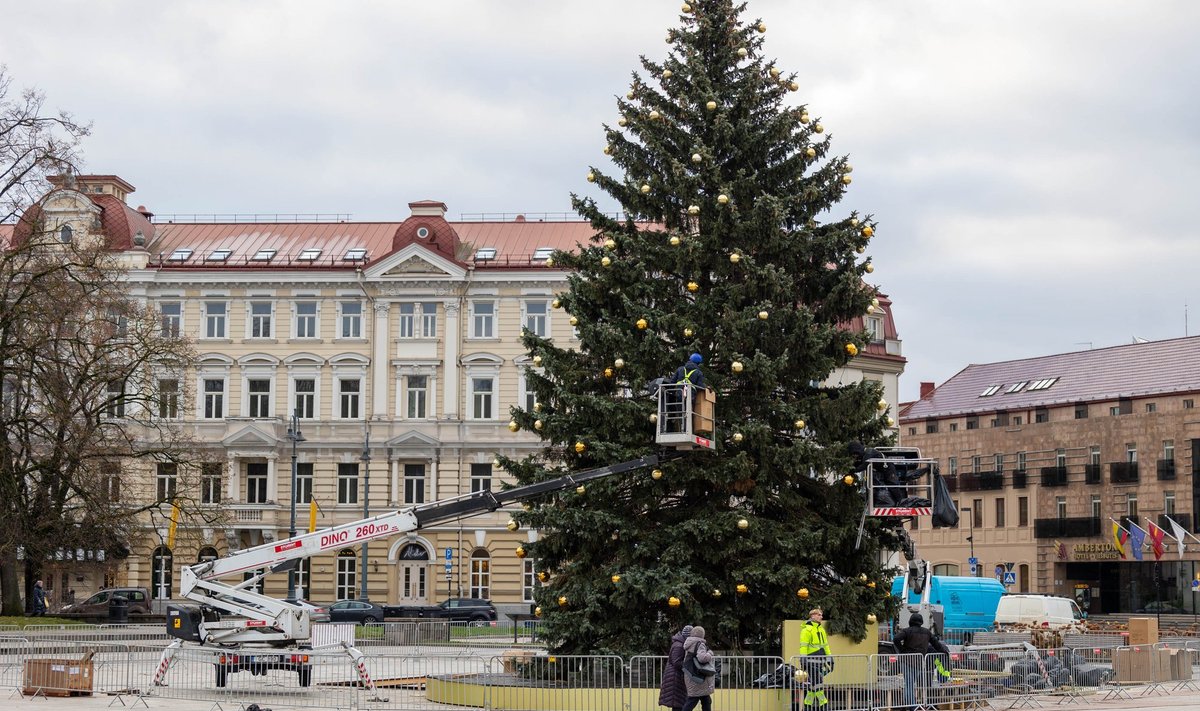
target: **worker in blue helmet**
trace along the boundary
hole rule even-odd
[[[705,388],[704,376],[699,366],[703,363],[703,357],[698,353],[693,353],[687,361],[677,369],[673,378],[670,382],[677,383],[688,383],[692,385],[694,393],[701,389]]]
[[[703,357],[698,353],[693,353],[684,364],[678,367],[673,375],[665,380],[668,384],[689,384],[692,395],[692,403],[694,408],[700,391],[705,388],[704,376],[700,366],[703,362]],[[682,393],[687,389],[672,389],[668,395],[667,410],[663,413],[667,419],[663,424],[666,432],[683,432],[687,411],[683,406]]]

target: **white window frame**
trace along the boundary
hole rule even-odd
[[[299,340],[320,340],[320,315],[321,305],[319,300],[314,298],[298,298],[293,301],[293,319],[292,328],[293,338]],[[301,319],[311,319],[312,331],[311,335],[301,335]],[[314,308],[314,314],[301,314],[299,309],[302,304],[306,305],[311,304]]]
[[[471,321],[470,338],[474,340],[496,340],[496,327],[498,307],[498,299],[492,299],[473,299],[470,303]],[[484,314],[479,313],[479,307],[485,304],[491,309],[490,313]]]
[[[229,300],[222,298],[204,298],[201,305],[202,313],[202,332],[199,337],[204,340],[228,340],[229,326]],[[210,307],[218,304],[222,305],[223,311],[219,316],[209,313]],[[220,324],[220,329],[211,328],[215,324]]]
[[[478,421],[493,421],[497,419],[499,408],[497,383],[499,379],[496,374],[482,372],[476,373],[468,373],[469,383],[468,393],[470,398],[468,411],[469,415],[468,419]],[[480,405],[485,404],[491,412],[487,415],[482,414]],[[485,381],[489,384],[487,390],[476,389]],[[486,400],[481,400],[480,397],[486,397]]]
[[[402,497],[404,505],[412,505],[425,503],[427,486],[429,473],[427,465],[423,462],[408,462],[401,465],[402,469],[403,491]],[[417,467],[421,468],[419,476],[410,475],[410,468],[415,472]]]
[[[527,329],[535,335],[542,338],[549,338],[551,333],[551,310],[548,298],[528,298],[522,301],[522,328]],[[540,305],[545,311],[540,314],[532,314],[529,307],[535,304]]]
[[[409,373],[402,375],[403,383],[403,419],[425,420],[430,419],[431,411],[430,407],[433,377],[427,374],[419,373]],[[411,378],[425,378],[424,388],[413,388],[410,382]],[[413,414],[414,397],[419,393],[420,414]]]
[[[275,392],[274,377],[268,375],[251,373],[243,376],[243,417],[258,419],[266,419],[274,417],[274,398]],[[264,393],[251,393],[250,387],[252,382],[266,382],[268,388],[265,394],[265,412],[260,411],[256,413],[253,405],[263,397]]]
[[[335,475],[336,487],[335,499],[338,505],[357,505],[360,499],[359,494],[360,482],[363,472],[358,462],[339,462],[335,468]],[[354,467],[354,477],[342,474],[342,465],[346,465],[348,472],[350,465]],[[353,488],[343,483],[353,478],[354,483]]]
[[[365,378],[358,374],[337,375],[334,380],[335,395],[334,408],[334,419],[347,420],[360,420],[364,418],[365,402]],[[346,410],[343,396],[352,397],[357,414],[349,415],[344,414]],[[343,384],[351,381],[357,382],[357,391],[345,391]]]
[[[206,374],[201,375],[199,381],[200,396],[198,400],[198,407],[197,418],[204,420],[225,419],[228,415],[228,402],[229,396],[228,377],[224,375]],[[208,405],[210,396],[219,397],[220,415],[211,416],[207,414],[210,409]],[[219,381],[223,388],[219,391],[209,391],[206,386],[208,381]]]
[[[536,396],[534,392],[530,387],[528,373],[526,368],[522,363],[518,363],[519,369],[518,405],[527,412],[533,412],[536,402]],[[541,369],[534,369],[537,373],[542,374]]]
[[[532,603],[535,601],[534,594],[536,589],[539,585],[536,575],[536,562],[530,558],[523,559],[522,592],[522,598],[524,603]]]
[[[246,504],[263,505],[269,502],[269,489],[270,467],[267,462],[248,461],[244,463],[245,468],[244,477],[244,499]],[[260,471],[252,476],[251,472],[251,466]],[[250,496],[253,491],[254,497]]]
[[[175,338],[184,333],[184,305],[182,300],[164,300],[159,303],[160,323],[160,336],[166,338]],[[169,306],[173,306],[178,309],[178,313],[172,314],[168,314],[162,309]]]
[[[491,572],[490,568],[491,560],[490,552],[482,548],[478,548],[473,551],[469,560],[470,570],[470,594],[471,598],[490,599],[491,594]]]
[[[357,557],[353,555],[344,555],[340,553],[336,558],[335,598],[339,600],[344,599],[356,599],[358,594],[357,567]]]
[[[222,501],[224,481],[224,464],[217,462],[202,462],[201,467],[200,483],[201,487],[200,503],[207,505],[219,505]],[[215,468],[215,475],[211,468]]]
[[[157,377],[155,381],[156,411],[157,418],[161,420],[180,420],[181,390],[182,380],[178,377],[163,374]],[[175,386],[174,392],[165,393],[162,387],[164,382],[173,382]]]
[[[361,300],[343,299],[338,300],[338,319],[337,340],[363,340],[364,317],[365,309]],[[347,314],[345,310],[347,306],[352,304],[357,306],[359,310],[355,315]],[[356,329],[348,329],[355,332],[347,335],[347,326],[356,323]]]
[[[309,462],[297,462],[297,468],[296,485],[291,495],[295,500],[295,504],[307,504],[311,503],[313,495],[313,486],[315,475],[315,468],[313,463]]]
[[[297,381],[306,380],[313,382],[313,389],[311,393],[305,393],[312,398],[311,414],[301,415],[299,419],[307,420],[318,419],[320,415],[320,398],[321,386],[319,374],[315,372],[293,372],[289,377],[289,409],[285,416],[290,417],[297,409],[298,398],[300,394],[296,385]]]
[[[246,339],[261,340],[273,339],[275,335],[275,305],[273,300],[252,297],[246,301]],[[256,313],[255,308],[266,306],[267,313]]]
[[[875,343],[884,341],[884,321],[882,317],[872,315],[865,318],[865,329],[868,333],[870,342]]]

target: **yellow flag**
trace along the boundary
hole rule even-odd
[[[310,500],[309,509],[309,525],[308,530],[310,533],[316,530],[318,507],[315,498]]]
[[[169,528],[168,531],[166,546],[169,549],[173,549],[175,543],[176,533],[180,512],[178,505],[173,501]]]

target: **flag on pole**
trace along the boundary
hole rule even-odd
[[[1165,551],[1164,543],[1165,531],[1153,522],[1149,522],[1147,528],[1147,532],[1156,561],[1160,561]]]
[[[178,505],[172,500],[172,508],[166,544],[167,549],[173,549],[175,543],[176,533],[180,512]]]
[[[1145,542],[1146,535],[1144,531],[1136,525],[1131,523],[1131,530],[1129,533],[1131,550],[1134,560],[1143,561],[1143,549]]]
[[[1179,559],[1183,557],[1185,550],[1185,543],[1184,539],[1187,534],[1186,530],[1177,522],[1169,516],[1167,516],[1167,521],[1171,524],[1173,536],[1176,539],[1179,550]]]
[[[1114,519],[1112,532],[1113,544],[1121,559],[1126,559],[1125,545],[1129,538],[1129,534]]]
[[[309,504],[309,523],[308,532],[314,532],[316,528],[318,508],[315,498],[311,498]]]

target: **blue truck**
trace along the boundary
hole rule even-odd
[[[934,626],[929,624],[939,636],[948,634],[953,639],[968,635],[974,632],[992,630],[1000,598],[1005,592],[1004,586],[997,580],[990,578],[962,576],[935,576],[928,578],[928,589],[917,593],[906,582],[906,576],[897,577],[893,580],[891,594],[904,602],[900,617],[901,624],[906,624],[910,607],[916,612],[923,604],[941,610],[940,621]]]

